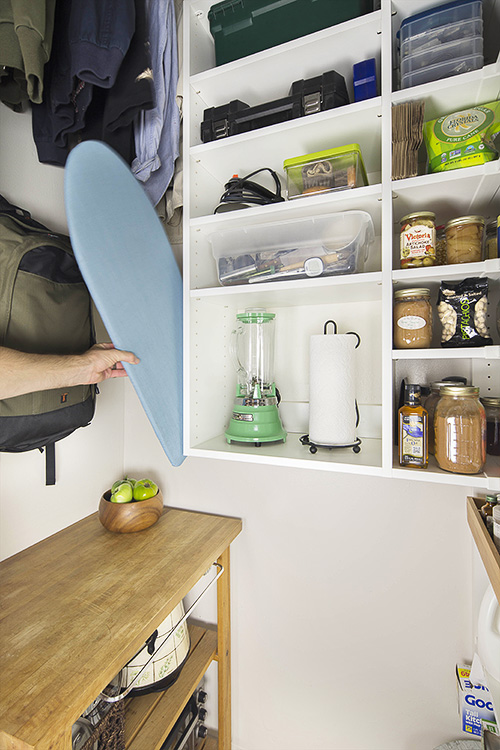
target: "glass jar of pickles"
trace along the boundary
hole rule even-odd
[[[432,335],[432,310],[430,302],[430,290],[423,288],[398,290],[394,295],[394,348],[398,349],[419,348],[430,348]]]
[[[482,259],[483,237],[484,229],[484,218],[480,216],[464,216],[452,220],[447,223],[445,228],[446,238],[447,260],[449,264],[458,263],[480,262]]]
[[[401,268],[419,267],[436,265],[436,242],[435,213],[427,211],[419,211],[404,216],[400,221],[401,226],[400,237],[400,262]]]
[[[486,458],[486,425],[485,410],[479,400],[479,388],[472,386],[445,386],[440,388],[440,398],[436,406],[434,416],[434,443],[435,457],[440,468],[454,473],[475,474],[483,469]]]

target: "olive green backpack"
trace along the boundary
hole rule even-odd
[[[29,212],[11,204],[0,195],[0,345],[29,353],[72,354],[84,352],[95,343],[95,337],[90,296],[74,257],[69,238],[64,235],[54,233],[31,218]],[[55,442],[67,436],[79,427],[88,425],[95,412],[96,386],[84,385],[36,392],[0,400],[0,452],[21,452],[38,448],[46,453],[46,484],[55,484]]]

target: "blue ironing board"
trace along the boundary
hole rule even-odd
[[[172,465],[177,467],[184,461],[182,442],[182,290],[181,275],[164,230],[150,201],[124,161],[110,147],[100,142],[88,141],[80,144],[70,152],[65,171],[65,203],[70,236],[79,267],[112,341],[117,348],[133,351],[141,360],[139,365],[125,364],[125,368],[159,440]]]

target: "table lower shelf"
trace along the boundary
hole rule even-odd
[[[125,706],[125,750],[159,750],[195,689],[201,680],[211,662],[216,658],[217,634],[215,630],[209,630],[189,623],[189,629],[191,644],[189,655],[177,681],[166,691],[127,699]],[[216,750],[217,741],[210,737],[205,744],[206,750]]]

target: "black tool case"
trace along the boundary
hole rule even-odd
[[[288,96],[277,100],[251,107],[240,100],[233,100],[227,104],[205,110],[201,130],[201,139],[203,143],[254,130],[267,126],[288,121],[300,117],[335,108],[350,103],[344,77],[335,71],[329,71],[321,75],[308,79],[303,79],[292,83]]]

